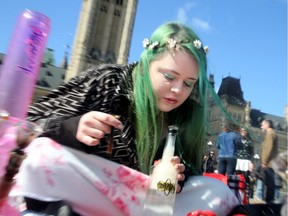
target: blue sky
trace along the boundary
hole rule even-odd
[[[277,116],[284,116],[284,111],[287,101],[287,0],[170,0],[139,0],[130,53],[129,62],[136,61],[142,52],[142,40],[150,36],[154,29],[160,25],[169,21],[181,21],[194,29],[202,40],[203,44],[209,46],[208,61],[208,73],[214,74],[216,90],[218,89],[223,78],[230,76],[240,78],[244,99],[251,102],[251,107]],[[1,31],[0,38],[0,53],[6,53],[16,22],[17,18],[25,8],[45,13],[51,20],[52,26],[48,41],[48,47],[54,49],[57,66],[62,61],[65,50],[65,43],[72,47],[82,1],[83,0],[60,0],[56,1],[46,0],[10,0],[1,2],[0,13],[0,27]]]

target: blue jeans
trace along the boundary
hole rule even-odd
[[[259,179],[257,179],[256,184],[256,189],[255,193],[256,197],[263,200],[264,199],[263,194],[263,190],[264,190],[263,186],[264,188],[263,181]]]
[[[237,160],[236,158],[228,158],[222,157],[224,158],[219,158],[218,171],[218,173],[225,175],[225,174],[230,175],[234,175],[235,173],[236,164]]]

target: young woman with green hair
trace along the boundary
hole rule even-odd
[[[213,210],[219,215],[223,215],[236,205],[237,199],[225,184],[211,178],[196,175],[201,174],[200,167],[202,146],[205,140],[207,122],[206,117],[206,94],[208,89],[212,90],[207,79],[207,64],[206,59],[207,49],[195,33],[188,26],[173,22],[162,25],[155,30],[150,39],[143,40],[144,50],[140,58],[139,62],[126,65],[104,64],[90,68],[41,99],[30,107],[27,120],[37,122],[43,126],[44,132],[41,137],[34,140],[28,148],[28,157],[21,168],[18,191],[14,193],[26,197],[27,209],[45,212],[49,204],[42,201],[56,201],[63,200],[73,207],[74,211],[82,215],[140,215],[147,184],[149,171],[155,160],[161,159],[163,148],[169,125],[176,125],[179,129],[176,141],[176,147],[175,156],[172,161],[178,173],[179,186],[177,192],[174,215],[185,215],[193,209]]]
[[[174,124],[181,128],[177,141],[177,155],[181,157],[187,168],[190,168],[194,174],[199,173],[201,157],[200,149],[204,142],[206,117],[206,87],[207,83],[206,72],[206,53],[199,39],[192,30],[185,26],[173,23],[163,26],[154,32],[149,41],[143,41],[146,48],[143,52],[138,64],[133,71],[134,85],[134,96],[136,115],[137,119],[136,124],[137,139],[138,143],[137,148],[140,161],[144,164],[144,169],[152,165],[153,158],[148,155],[154,155],[158,148],[161,137],[161,133],[166,129],[166,124]],[[185,79],[183,88],[190,88],[190,93],[187,99],[180,105],[176,108],[168,112],[162,111],[157,105],[158,102],[151,85],[149,69],[152,62],[166,55],[174,56],[180,51],[193,56],[193,63],[197,65],[195,76],[195,81],[190,81],[192,86],[185,87]],[[177,76],[172,74],[172,79]]]

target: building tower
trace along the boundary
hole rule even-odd
[[[74,37],[74,42],[71,59],[65,78],[66,81],[75,76],[80,72],[88,68],[92,65],[103,63],[111,63],[124,64],[128,62],[129,52],[136,13],[138,0],[83,0],[75,38]]]

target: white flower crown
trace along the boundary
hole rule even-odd
[[[189,43],[189,41],[181,41],[179,42],[174,39],[175,38],[169,38],[167,41],[167,43],[161,46],[163,47],[166,46],[169,50],[174,49],[177,47],[177,44]],[[150,39],[145,38],[142,42],[144,48],[149,50],[153,50],[155,48],[161,47],[160,45],[159,47],[159,43],[158,41],[152,42],[148,40]],[[200,40],[196,39],[193,42],[194,47],[197,49],[201,49],[202,47],[202,42]],[[206,54],[208,53],[208,46],[204,46],[203,49]]]

